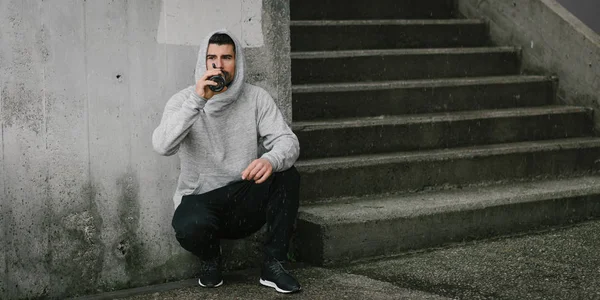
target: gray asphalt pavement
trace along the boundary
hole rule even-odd
[[[442,248],[410,253],[331,269],[298,266],[292,270],[303,285],[303,291],[293,295],[282,295],[269,288],[260,286],[258,282],[259,270],[248,270],[226,273],[224,286],[214,289],[204,289],[197,286],[195,280],[191,280],[91,296],[86,299],[242,299],[440,299],[600,299],[600,219],[564,227],[520,235],[452,245]]]

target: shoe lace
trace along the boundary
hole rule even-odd
[[[276,260],[274,260],[268,265],[269,269],[272,273],[274,275],[277,277],[278,277],[281,275],[285,274],[289,275],[288,271],[284,268],[280,261]]]

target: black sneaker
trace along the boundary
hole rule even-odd
[[[214,259],[208,260],[202,262],[200,273],[200,277],[198,281],[199,285],[203,287],[207,287],[212,288],[221,286],[223,283],[220,267],[220,261],[219,257]]]
[[[287,272],[279,261],[274,259],[268,259],[263,263],[260,281],[262,285],[273,288],[278,292],[283,293],[292,293],[300,291],[301,287],[297,280],[293,277]]]

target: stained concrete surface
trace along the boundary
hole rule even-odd
[[[207,290],[197,286],[194,279],[173,284],[107,294],[102,294],[80,299],[114,299],[121,298],[130,300],[153,299],[352,299],[476,299],[600,299],[600,286],[598,282],[600,271],[600,257],[597,253],[600,248],[600,220],[594,220],[566,227],[549,229],[524,235],[503,237],[495,239],[454,245],[442,248],[410,253],[392,258],[384,258],[374,261],[366,261],[335,269],[304,267],[292,270],[303,285],[303,292],[295,295],[278,295],[271,289],[261,287],[258,283],[258,269],[225,274],[225,283],[221,288]]]

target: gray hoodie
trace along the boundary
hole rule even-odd
[[[297,138],[286,123],[271,96],[262,88],[244,82],[244,70],[245,66],[242,46],[232,34],[223,29],[209,34],[201,44],[195,71],[195,82],[199,80],[206,71],[206,54],[209,38],[215,33],[226,33],[231,36],[235,43],[236,70],[234,79],[225,92],[215,95],[209,100],[199,97],[195,92],[195,84],[176,93],[167,103],[159,126],[154,130],[152,138],[154,150],[160,154],[168,156],[179,152],[181,171],[173,200],[176,208],[179,204],[183,195],[201,194],[240,180],[242,171],[260,155],[259,141],[262,137],[262,144],[267,151],[261,156],[271,162],[274,172],[284,171],[294,164],[299,155],[299,144]]]

